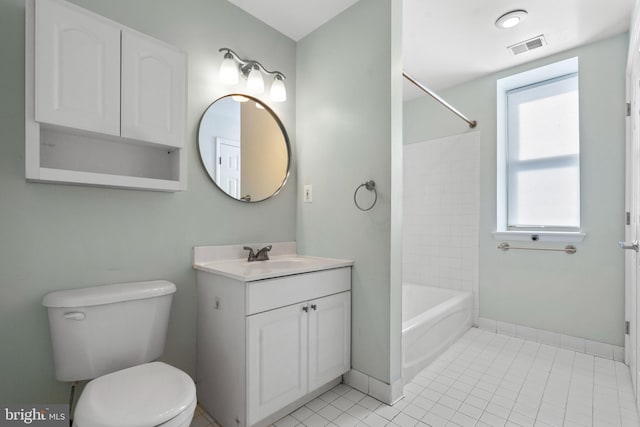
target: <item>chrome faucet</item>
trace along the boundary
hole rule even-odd
[[[247,262],[260,261],[264,261],[269,260],[268,253],[272,248],[272,244],[259,249],[255,254],[253,248],[246,246],[242,248],[249,251]]]

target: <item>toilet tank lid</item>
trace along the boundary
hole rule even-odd
[[[154,280],[156,281],[135,282],[105,285],[83,288],[65,290],[52,292],[48,294],[43,298],[42,305],[49,308],[66,307],[83,307],[108,304],[132,300],[144,299],[173,294],[176,290],[175,284],[164,280]]]

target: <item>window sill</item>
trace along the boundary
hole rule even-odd
[[[577,243],[582,242],[586,235],[586,232],[562,232],[542,231],[538,232],[532,231],[495,231],[497,232],[492,232],[493,238],[500,241],[527,241],[550,242]],[[538,236],[538,239],[534,241],[533,236]]]

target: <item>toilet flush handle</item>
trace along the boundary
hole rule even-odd
[[[67,312],[69,313],[65,313],[63,317],[66,319],[75,320],[81,320],[85,319],[86,316],[85,313],[81,312]]]

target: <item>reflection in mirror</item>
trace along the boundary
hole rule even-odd
[[[284,185],[288,176],[290,161],[290,148],[286,131],[277,116],[264,104],[259,100],[245,95],[229,95],[219,99],[210,105],[202,116],[199,128],[198,144],[201,161],[209,176],[221,190],[234,199],[250,202],[262,201],[276,194]]]

